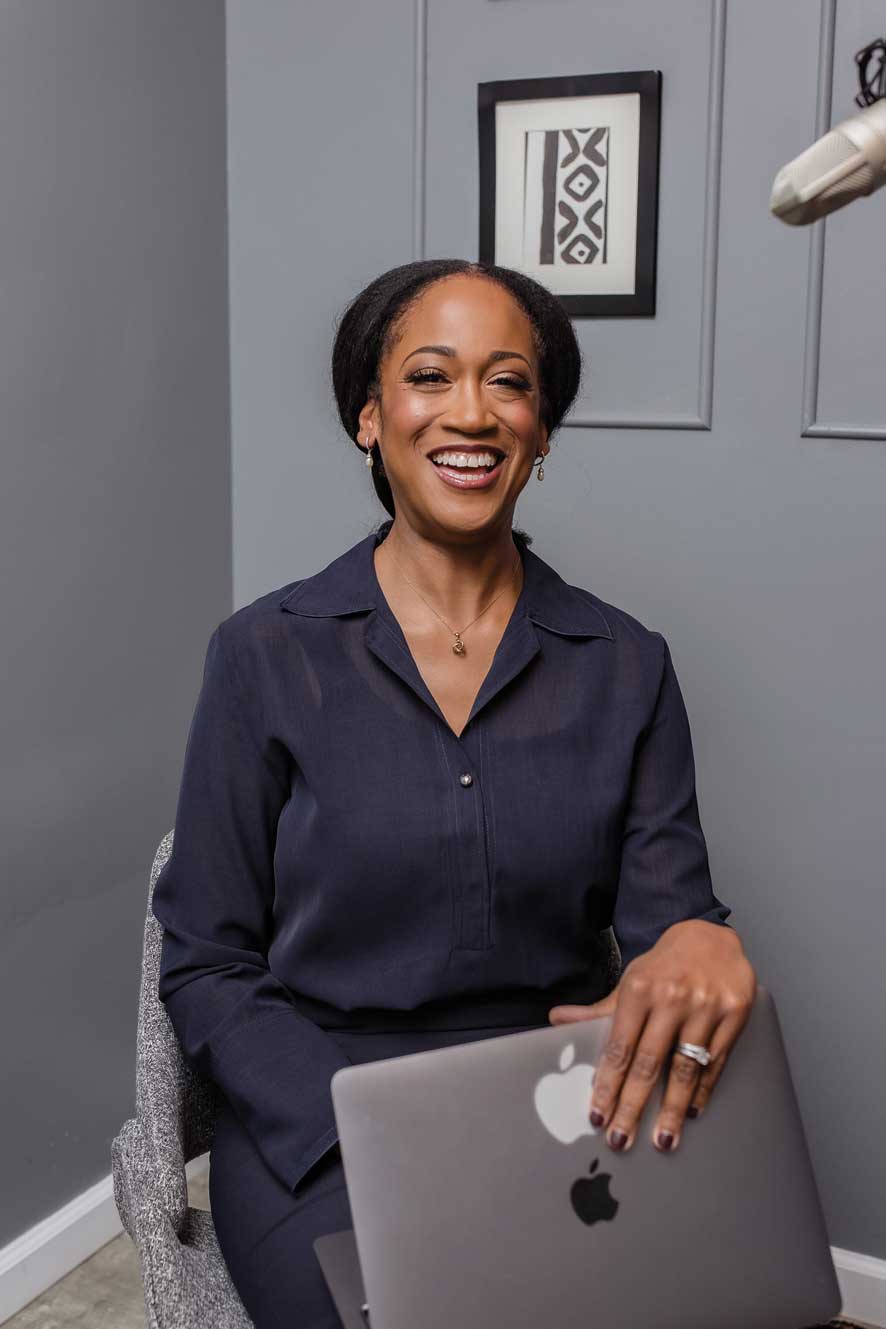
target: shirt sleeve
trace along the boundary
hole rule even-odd
[[[277,743],[261,740],[247,720],[248,713],[219,624],[211,636],[206,653],[202,683],[187,740],[171,853],[155,883],[152,912],[164,928],[157,990],[186,1058],[224,1093],[271,1170],[291,1191],[338,1139],[330,1088],[332,1073],[351,1062],[327,1032],[296,1010],[286,986],[270,972],[267,956],[274,902],[274,859],[277,820],[290,792],[288,754]]]
[[[725,926],[732,909],[714,896],[706,844],[698,815],[694,761],[688,717],[666,640],[657,633],[663,644],[663,670],[653,715],[639,741],[635,754],[628,809],[624,825],[619,880],[612,925],[621,952],[623,969],[640,954],[652,947],[668,927],[681,920],[700,919]]]

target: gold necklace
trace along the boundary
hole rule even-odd
[[[404,578],[410,586],[455,637],[455,641],[451,650],[457,655],[466,655],[466,649],[462,639],[462,634],[480,618],[509,588],[510,583],[514,578],[519,570],[521,562],[520,556],[518,551],[515,567],[508,584],[481,612],[476,618],[459,632],[452,628],[408,579],[395,556],[389,551],[391,557],[400,570]]]

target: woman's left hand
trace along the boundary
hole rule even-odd
[[[736,930],[707,920],[689,919],[670,926],[651,949],[636,957],[625,969],[615,989],[602,1000],[590,1005],[559,1005],[548,1011],[553,1025],[614,1015],[610,1036],[594,1075],[590,1121],[594,1129],[605,1128],[611,1148],[628,1150],[634,1142],[637,1125],[656,1081],[673,1053],[665,1094],[652,1131],[652,1143],[661,1150],[676,1149],[686,1115],[696,1116],[704,1108],[753,1007],[758,982]],[[674,1048],[680,1040],[708,1047],[713,1057],[706,1069]]]

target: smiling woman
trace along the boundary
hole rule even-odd
[[[589,1104],[613,1149],[632,1148],[646,1099],[660,1073],[669,1083],[648,1143],[673,1152],[691,1107],[703,1108],[752,1006],[755,976],[713,886],[697,806],[690,728],[668,645],[661,634],[557,573],[512,525],[516,502],[578,392],[582,363],[571,322],[554,296],[523,274],[453,259],[408,264],[376,278],[348,307],[335,334],[333,380],[339,413],[351,440],[371,457],[374,486],[390,520],[321,569],[268,592],[220,623],[211,637],[185,758],[172,851],[153,891],[153,912],[164,928],[158,990],[186,1056],[224,1092],[211,1155],[210,1196],[219,1245],[255,1328],[341,1329],[312,1244],[317,1236],[352,1226],[329,1086],[342,1066],[560,1022],[613,1014],[613,1034]]]
[[[396,385],[397,397],[390,395],[390,405],[400,404],[405,390],[431,398],[417,416],[440,415],[440,396],[451,403],[452,392],[472,369],[500,410],[503,431],[508,433],[508,403],[525,422],[527,406],[534,416],[538,461],[543,463],[549,435],[556,431],[579,393],[583,362],[572,324],[559,301],[541,284],[516,271],[494,265],[453,259],[419,261],[397,267],[376,278],[350,303],[340,320],[332,356],[332,377],[339,413],[346,431],[357,446],[369,447],[375,493],[392,518],[396,513],[396,461],[388,426],[396,428],[396,420],[388,420],[386,387]],[[485,430],[450,413],[436,446],[465,452],[495,443],[487,421]],[[455,337],[424,339],[420,327],[454,328]],[[521,487],[519,468],[513,468],[510,489],[514,498]],[[523,482],[537,453],[529,448],[522,469]],[[512,332],[512,340],[494,344],[496,328]],[[512,449],[497,443],[496,450],[507,460]],[[403,351],[403,333],[408,324],[410,345]],[[396,367],[392,361],[393,347],[401,348]],[[465,487],[464,477],[454,476],[453,485]],[[469,488],[486,488],[472,476]],[[375,402],[375,411],[365,409],[368,401]]]

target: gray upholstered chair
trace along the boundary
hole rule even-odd
[[[173,830],[161,840],[150,874],[137,1033],[136,1074],[136,1115],[125,1123],[112,1144],[112,1166],[115,1201],[123,1226],[137,1247],[141,1270],[148,1329],[254,1329],[222,1259],[210,1212],[189,1206],[185,1166],[208,1150],[214,1133],[219,1091],[187,1063],[157,991],[162,927],[150,910],[154,886],[172,848]]]

